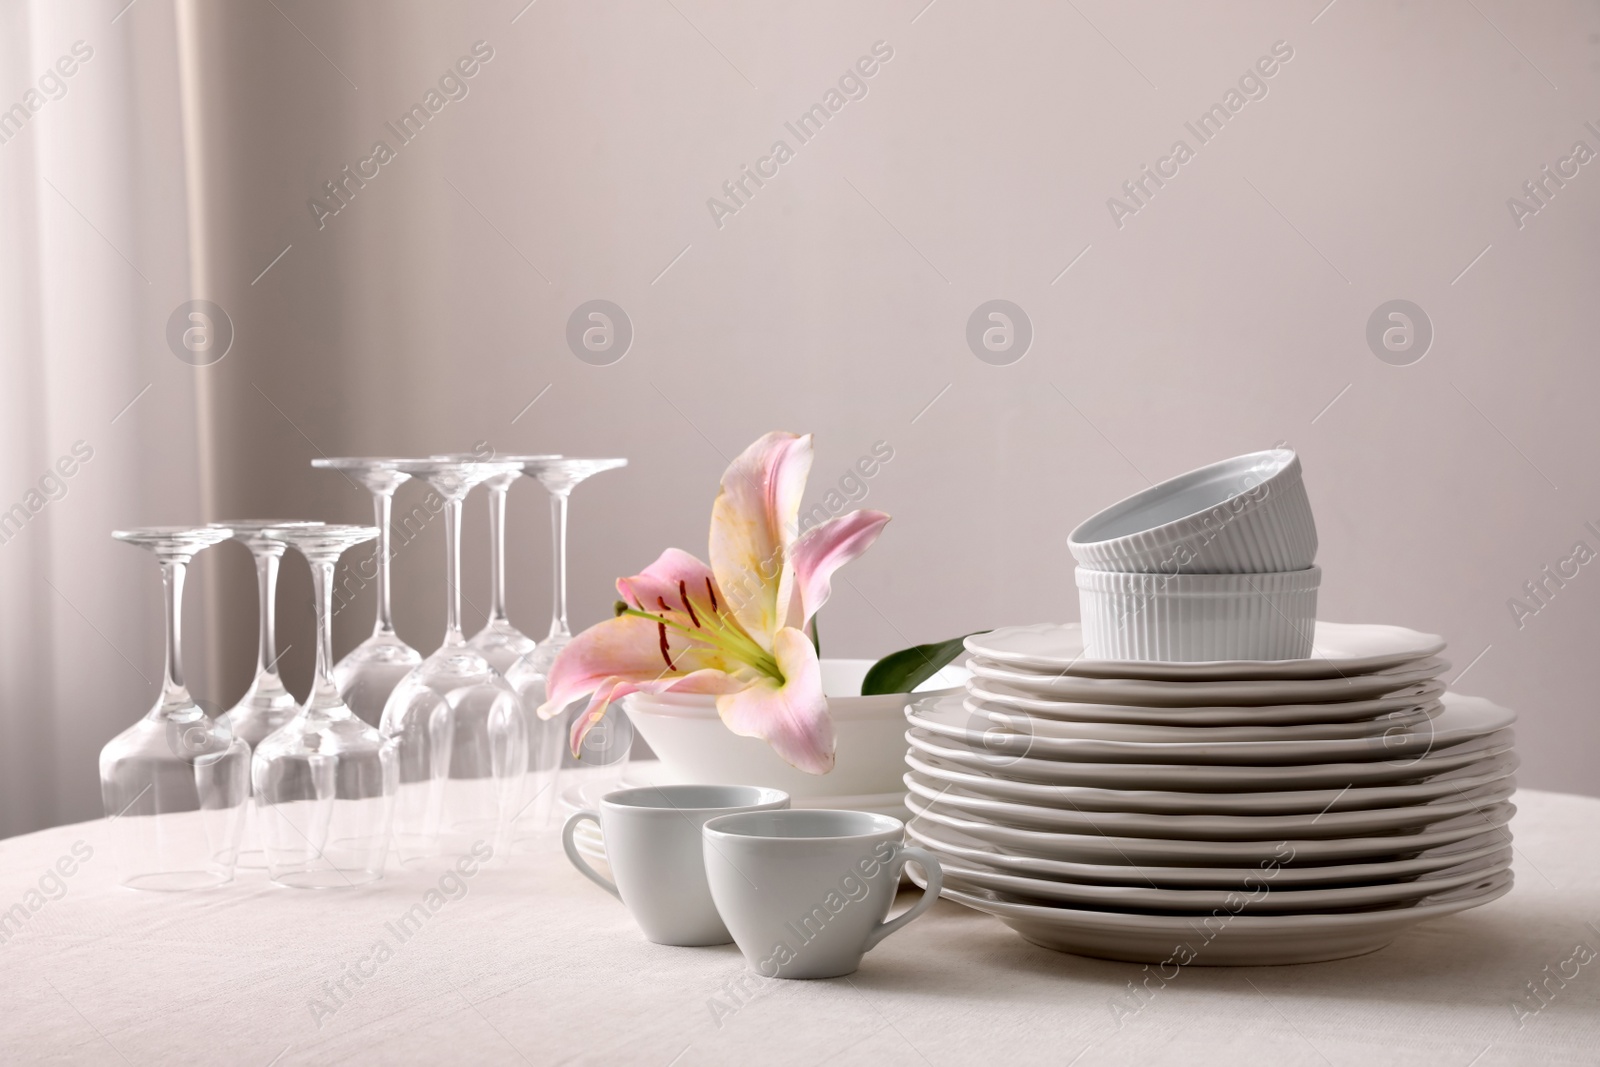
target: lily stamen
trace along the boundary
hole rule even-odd
[[[719,649],[770,677],[781,680],[783,675],[774,658],[747,636],[722,626],[713,631],[701,630],[697,631],[658,615],[630,608],[621,614],[650,620],[659,627],[671,628],[685,635],[691,642]]]
[[[700,623],[693,606],[686,592],[686,580],[679,580],[679,587],[680,597],[692,621],[696,628],[700,628]]]
[[[661,620],[659,626],[659,639],[660,649],[668,670],[671,671],[676,670],[669,653],[667,634],[667,625],[665,620]]]

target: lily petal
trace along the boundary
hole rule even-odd
[[[785,678],[781,685],[775,679],[759,677],[740,691],[717,697],[717,707],[724,724],[737,735],[763,738],[779,756],[799,770],[818,775],[832,771],[835,759],[835,732],[821,684],[821,671],[811,640],[799,629],[785,626],[773,636],[773,651]]]
[[[716,669],[702,669],[689,674],[644,682],[614,677],[605,679],[595,690],[583,712],[572,723],[570,734],[571,749],[575,757],[579,755],[584,739],[593,728],[601,722],[611,704],[634,692],[678,692],[716,694],[735,692],[749,683]],[[547,719],[556,712],[545,713],[551,702],[540,707],[539,714]]]
[[[590,706],[600,714],[611,698],[610,690],[620,683],[631,684],[633,690],[664,691],[674,689],[708,692],[730,690],[698,688],[707,681],[696,676],[707,672],[732,675],[744,667],[718,650],[687,642],[675,631],[669,630],[669,655],[674,666],[669,670],[661,649],[661,629],[658,623],[638,616],[626,615],[603,621],[575,636],[556,658],[547,683],[547,698],[537,713],[547,720],[578,698],[594,693]],[[669,615],[674,621],[681,616]]]
[[[797,595],[791,598],[787,618],[788,625],[803,629],[821,608],[831,594],[831,575],[840,567],[863,554],[876,540],[890,516],[879,511],[858,510],[831,519],[811,529],[793,545],[790,553]]]
[[[711,568],[692,555],[676,548],[669,548],[653,563],[638,575],[617,580],[616,586],[619,595],[634,608],[651,612],[659,611],[658,599],[663,600],[674,610],[682,611],[686,609],[681,601],[680,582],[696,605],[708,605],[712,595],[708,590],[708,583],[719,603],[723,600],[721,590],[717,588]]]
[[[719,494],[713,505],[709,552],[711,567],[737,621],[764,648],[771,650],[772,635],[784,624],[789,599],[785,589],[792,579],[786,551],[796,536],[800,504],[813,456],[810,437],[772,431],[755,442],[730,464],[723,477]]]

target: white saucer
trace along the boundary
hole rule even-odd
[[[1411,758],[1432,750],[1445,748],[1513,725],[1516,714],[1483,698],[1447,692],[1440,698],[1445,708],[1439,716],[1396,723],[1380,734],[1349,738],[1288,740],[1210,740],[1171,742],[1085,739],[1038,734],[1025,722],[1023,732],[995,726],[974,702],[957,697],[927,698],[909,705],[905,714],[912,724],[994,757],[1020,756],[1090,762],[1112,761],[1197,764],[1302,764]]]
[[[1188,680],[1213,679],[1335,678],[1385,669],[1436,655],[1447,646],[1444,638],[1396,626],[1373,624],[1345,624],[1317,621],[1310,657],[1298,660],[1179,662],[1097,660],[1084,658],[1083,631],[1078,623],[1011,626],[965,638],[966,649],[993,663],[1024,669],[1105,678],[1131,678]]]
[[[910,793],[940,809],[953,809],[1003,825],[1043,831],[1185,840],[1282,840],[1290,838],[1321,839],[1396,832],[1435,824],[1457,816],[1486,810],[1509,798],[1517,787],[1514,776],[1460,794],[1451,794],[1418,804],[1335,812],[1268,815],[1158,814],[1135,812],[1087,812],[1071,808],[1036,805],[994,799],[909,771],[905,778]]]
[[[1422,921],[1450,915],[1490,902],[1509,891],[1514,877],[1507,869],[1460,888],[1441,893],[1412,905],[1340,913],[1305,915],[1255,915],[1216,909],[1211,913],[1184,916],[1092,911],[1014,903],[989,890],[963,890],[946,887],[942,896],[998,917],[1029,941],[1050,949],[1101,958],[1161,964],[1254,966],[1314,962],[1361,955],[1384,947],[1405,929]],[[915,873],[912,880],[924,884]]]
[[[1326,703],[1375,698],[1436,677],[1451,667],[1447,661],[1434,657],[1374,672],[1330,678],[1282,678],[1247,680],[1170,681],[1122,677],[1092,678],[1071,674],[1034,673],[974,656],[968,662],[975,678],[1002,683],[1032,696],[1072,701],[1150,705],[1173,707],[1214,707],[1218,705],[1259,705],[1301,703]]]
[[[1454,796],[1503,779],[1516,771],[1520,760],[1514,751],[1486,757],[1418,781],[1390,785],[1246,792],[1189,792],[1158,790],[1118,789],[1036,783],[1005,778],[1003,766],[998,773],[976,771],[925,756],[913,749],[907,755],[908,767],[934,781],[960,786],[978,795],[1042,806],[1065,807],[1086,811],[1143,812],[1154,814],[1254,814],[1273,815],[1366,809],[1420,803],[1440,797]]]
[[[1269,705],[1176,706],[1097,703],[1061,700],[1030,693],[996,682],[975,678],[968,686],[968,694],[1002,708],[1065,722],[1085,722],[1199,727],[1266,726],[1359,722],[1397,711],[1430,704],[1445,692],[1445,684],[1438,681],[1421,682],[1378,697],[1340,702]]]
[[[1228,866],[1269,862],[1282,857],[1281,846],[1290,849],[1297,862],[1308,863],[1410,855],[1468,838],[1508,823],[1516,809],[1509,801],[1495,804],[1482,811],[1456,817],[1415,832],[1328,839],[1206,841],[1137,837],[1112,837],[1093,832],[1081,834],[1025,829],[1001,825],[977,816],[963,814],[909,795],[907,801],[917,826],[925,820],[960,831],[980,841],[1044,858],[1086,863]]]
[[[1273,887],[1307,887],[1366,884],[1400,880],[1478,860],[1509,847],[1509,831],[1492,830],[1412,856],[1359,863],[1298,866],[1284,853],[1274,869],[1260,865],[1207,867],[1083,863],[1042,858],[1002,849],[956,830],[932,823],[920,822],[907,827],[910,839],[941,854],[975,862],[985,867],[1037,878],[1096,885],[1232,889],[1257,887],[1269,873]]]
[[[1446,748],[1436,748],[1421,756],[1353,762],[1276,765],[1122,763],[1118,762],[1070,762],[980,751],[914,726],[905,737],[916,751],[974,770],[1003,774],[1014,779],[1057,785],[1143,790],[1224,792],[1332,788],[1411,781],[1464,766],[1511,749],[1515,733],[1508,729]]]

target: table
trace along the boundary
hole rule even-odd
[[[1027,944],[995,920],[945,901],[871,953],[856,976],[823,982],[764,982],[748,975],[735,948],[676,949],[643,942],[620,905],[569,868],[552,834],[545,848],[458,882],[407,872],[359,890],[319,893],[274,888],[253,871],[218,890],[179,896],[138,893],[113,886],[105,822],[60,827],[0,842],[0,910],[39,902],[38,909],[5,927],[0,948],[0,1062],[287,1065],[305,1063],[638,1064],[665,1067],[711,1064],[1106,1064],[1118,1063],[1409,1064],[1595,1064],[1600,1051],[1600,800],[1524,790],[1516,795],[1516,889],[1498,903],[1416,928],[1384,951],[1349,961],[1279,968],[1188,969],[1143,1002],[1130,999],[1142,967],[1057,954]]]

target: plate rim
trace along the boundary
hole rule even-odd
[[[1246,824],[1282,826],[1285,820],[1303,820],[1309,816],[1306,812],[1270,814],[1112,812],[1054,808],[972,794],[972,790],[952,784],[928,797],[929,784],[915,779],[916,772],[908,771],[906,775],[908,791],[931,804],[953,793],[958,798],[947,803],[962,812],[985,814],[985,805],[996,805],[989,817],[996,819],[1006,816],[1015,819],[1029,818],[1029,810],[1046,813],[1040,819],[1047,819],[1058,815],[1067,822],[1074,813],[1084,816],[1092,829],[1110,836],[1146,836],[1121,832],[1118,825],[1107,825],[1103,831],[1092,825],[1097,817],[1105,817],[1106,821],[1137,825],[1144,820],[1154,820],[1171,824],[1174,831],[1213,825],[1218,833],[1234,827],[1242,829]],[[1353,816],[1372,816],[1378,812],[1427,814],[1422,810],[1439,803],[1430,821],[1437,822],[1482,810],[1504,801],[1509,801],[1518,788],[1513,775],[1510,782],[1504,778],[1479,786],[1455,799],[1447,795],[1418,803],[1321,813],[1310,817],[1313,823],[1322,818],[1338,821],[1329,823],[1334,827],[1360,821]],[[1343,835],[1369,834],[1406,828],[1410,823],[1362,829]],[[1439,815],[1439,808],[1456,806],[1464,802],[1470,805],[1469,810]],[[1070,833],[1075,831],[1027,825],[1013,828]],[[1270,835],[1262,840],[1299,834],[1299,829],[1284,829],[1280,834]],[[1492,790],[1492,796],[1474,797],[1469,793]],[[1012,814],[1005,808],[1024,809],[1021,814]],[[963,805],[958,800],[975,801],[979,803]],[[1229,820],[1225,825],[1209,820]]]
[[[1161,797],[1213,798],[1219,796],[1262,796],[1281,797],[1287,794],[1332,793],[1336,795],[1325,810],[1332,810],[1332,804],[1345,794],[1356,791],[1404,789],[1412,786],[1429,784],[1428,780],[1376,785],[1351,785],[1338,789],[1331,787],[1316,787],[1301,790],[1287,789],[1246,790],[1220,794],[1180,790],[1144,789],[1122,789],[1100,786],[1059,786],[1014,779],[999,779],[1009,786],[1050,790],[1088,790],[1116,794],[1155,794]],[[931,758],[914,749],[906,753],[907,767],[929,777],[982,792],[985,783],[996,779],[985,779],[980,772],[967,768],[946,769],[928,763]],[[1482,758],[1485,765],[1506,760],[1501,768],[1484,775],[1466,776],[1469,782],[1481,777],[1471,788],[1476,789],[1515,775],[1521,767],[1514,748]],[[1471,767],[1469,763],[1451,770],[1439,772],[1429,778],[1438,778]],[[957,778],[942,777],[957,775],[977,779],[981,783],[975,786]],[[1341,808],[1340,810],[1369,810],[1361,808]],[[1206,814],[1232,814],[1228,812],[1210,812]],[[1443,783],[1455,788],[1458,783]]]
[[[1510,868],[1514,853],[1513,846],[1506,844],[1483,856],[1434,871],[1424,872],[1414,879],[1363,883],[1351,885],[1320,886],[1280,889],[1275,892],[1296,897],[1311,894],[1332,894],[1345,891],[1437,886],[1413,899],[1421,899],[1467,885]],[[1054,884],[1082,888],[1090,892],[1127,890],[1139,896],[1130,898],[1130,906],[1142,908],[1155,907],[1146,903],[1132,904],[1133,900],[1143,900],[1147,894],[1196,894],[1209,893],[1221,897],[1242,891],[1213,887],[1111,886],[1041,878],[1003,872],[968,868],[971,874],[1016,880],[1022,882]],[[1333,910],[1364,905],[1337,902],[1337,898],[1324,896],[1316,900],[1299,902],[1314,910],[1302,914],[1314,914],[1317,909]],[[954,873],[958,881],[963,875],[961,863],[948,863],[940,856],[941,867],[947,873]],[[1039,892],[1040,899],[1059,899],[1071,904],[1065,897],[1050,898]],[[1257,914],[1301,914],[1293,912],[1277,911]],[[1397,903],[1409,898],[1402,894],[1391,902]],[[1023,888],[1008,891],[1026,895],[1028,891]],[[1200,908],[1226,906],[1222,905],[1195,905]],[[1438,877],[1452,870],[1456,872],[1445,878]],[[1455,868],[1474,865],[1464,872]]]
[[[1037,623],[1002,626],[963,638],[963,647],[970,653],[1001,664],[1040,671],[1057,671],[1092,678],[1126,678],[1150,680],[1200,680],[1206,678],[1234,680],[1305,679],[1338,677],[1348,673],[1368,673],[1439,655],[1449,644],[1443,636],[1389,623],[1345,623],[1316,619],[1314,625],[1353,629],[1371,627],[1405,632],[1423,639],[1408,653],[1397,652],[1337,658],[1315,654],[1316,634],[1313,635],[1313,655],[1291,660],[1148,661],[1077,658],[1071,659],[1008,651],[985,646],[982,639],[1003,631],[1054,629],[1082,631],[1082,623]]]
[[[1241,880],[1262,870],[1259,865],[1239,866],[1183,867],[1157,863],[1146,863],[1126,865],[1092,863],[1087,861],[1063,860],[1012,852],[995,855],[989,861],[977,857],[972,861],[997,866],[993,860],[1033,862],[1081,868],[1091,868],[1106,872],[1106,877],[1131,878],[1135,875],[1115,875],[1119,871],[1155,872],[1158,877],[1171,877],[1170,872],[1183,871],[1192,873],[1203,872],[1215,878],[1236,877]],[[1298,873],[1351,868],[1405,868],[1400,874],[1408,873],[1424,856],[1419,855],[1398,859],[1326,864],[1283,868]],[[1496,829],[1485,829],[1472,836],[1434,847],[1445,850],[1475,840],[1482,841],[1462,863],[1511,847],[1512,842],[1496,836]],[[953,850],[960,856],[960,850],[983,852],[961,842],[942,840],[926,827],[908,825],[908,833],[921,845],[938,854],[940,849]],[[995,848],[1001,848],[955,828],[933,823],[934,827]],[[1374,870],[1368,877],[1384,877],[1382,870]],[[1093,872],[1079,872],[1079,878],[1089,878]],[[1151,881],[1149,872],[1137,876]],[[1455,857],[1434,857],[1447,860]]]
[[[1195,846],[1250,845],[1259,846],[1269,842],[1257,841],[1186,841],[1161,838],[1133,838],[1022,829],[951,816],[948,812],[931,811],[931,805],[915,804],[909,796],[906,804],[916,818],[927,818],[983,840],[987,839],[965,830],[966,826],[997,829],[1005,833],[1080,839],[1087,842],[1105,842],[1121,854],[1127,847],[1137,851],[1159,845],[1176,846],[1178,852]],[[1300,845],[1313,855],[1326,848],[1343,843],[1362,842],[1361,848],[1367,849],[1369,841],[1376,851],[1366,852],[1356,851],[1353,855],[1384,855],[1382,846],[1396,841],[1415,842],[1433,832],[1425,828],[1416,834],[1381,837],[1370,835],[1324,839],[1291,839],[1298,856]],[[1484,813],[1482,829],[1470,828],[1470,832],[1414,850],[1421,851],[1462,840],[1479,833],[1508,826],[1518,809],[1512,800],[1497,802]],[[1464,816],[1455,816],[1441,822],[1455,822]],[[1399,846],[1394,852],[1413,851]]]
[[[1320,929],[1360,928],[1369,923],[1376,925],[1395,922],[1406,925],[1471,909],[1504,896],[1515,883],[1512,868],[1505,868],[1483,880],[1488,883],[1480,893],[1428,904],[1425,899],[1412,906],[1328,913],[1262,915],[1232,914],[1228,921],[1228,930],[1237,922],[1259,933],[1286,933],[1275,928],[1288,925],[1286,921],[1301,921]],[[1154,920],[1160,923],[1177,923],[1203,919],[1205,915],[1154,915],[1131,912],[1097,911],[1022,904],[1006,901],[980,901],[985,905],[1007,910],[996,911],[950,896],[956,902],[999,918],[1007,914],[1019,919],[1057,923],[1061,926],[1098,920],[1103,923],[1102,930],[1129,932],[1130,924],[1116,920]],[[951,892],[964,896],[974,896],[961,890],[941,890],[942,897]],[[919,885],[925,885],[914,872],[912,878]],[[1145,933],[1168,933],[1166,929],[1145,931]]]
[[[1344,683],[1344,690],[1368,695],[1350,699],[1376,697],[1439,677],[1454,665],[1438,655],[1383,670],[1334,678],[1203,679],[1189,680],[1090,677],[1073,674],[1031,674],[1003,664],[991,664],[974,655],[967,663],[975,678],[988,678],[1046,698],[1059,693],[1088,692],[1103,696],[1121,694],[1130,698],[1128,704],[1193,694],[1196,700],[1181,699],[1170,707],[1246,704],[1249,698],[1285,691],[1300,696],[1340,692],[1340,683]],[[1274,698],[1263,701],[1263,705],[1342,703],[1336,696],[1327,700]]]
[[[1246,741],[1140,741],[1060,738],[1017,733],[1024,755],[1032,755],[1035,742],[1044,746],[1038,751],[1062,753],[1064,762],[1149,762],[1178,765],[1207,765],[1203,757],[1237,756],[1249,765],[1285,765],[1361,761],[1340,757],[1341,751],[1380,748],[1378,756],[1409,757],[1417,750],[1447,749],[1516,725],[1517,712],[1485,698],[1446,691],[1439,699],[1445,707],[1439,716],[1426,718],[1404,728],[1404,732],[1353,738]],[[908,703],[903,711],[909,724],[972,746],[972,740],[954,734],[955,726],[928,723],[939,712],[956,710],[955,697],[930,697]],[[1465,724],[1453,726],[1439,722],[1454,710],[1460,716],[1480,715],[1500,725]],[[966,706],[971,697],[962,697],[958,708],[969,717],[978,713]],[[1121,760],[1116,754],[1136,756],[1141,753],[1161,759]],[[1073,759],[1073,748],[1082,749],[1083,759]],[[1319,755],[1334,755],[1332,759],[1318,759]],[[1238,760],[1223,760],[1224,765]]]

